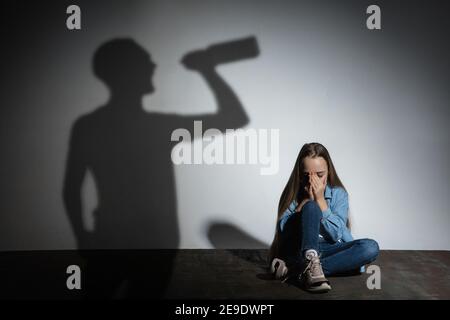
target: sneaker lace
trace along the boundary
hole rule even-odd
[[[307,265],[301,273],[300,276],[301,277],[309,270],[311,271],[312,275],[318,275],[323,273],[321,265],[323,265],[322,264],[318,258],[314,258],[310,260],[309,261]],[[283,278],[281,282],[283,283],[285,282],[293,276],[296,273],[291,271],[292,269],[293,268],[289,268],[289,270],[285,277]]]
[[[314,258],[310,260],[309,259],[308,265],[307,265],[302,273],[302,277],[309,269],[313,276],[319,275],[323,273],[320,260],[318,258]]]

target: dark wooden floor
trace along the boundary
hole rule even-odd
[[[267,250],[191,250],[180,252],[177,258],[178,262],[166,295],[171,298],[183,298],[190,297],[203,298],[210,297],[214,298],[277,299],[450,299],[450,251],[381,251],[379,258],[373,264],[379,265],[381,272],[381,289],[368,290],[366,282],[370,274],[364,274],[346,277],[333,277],[329,279],[333,289],[329,293],[317,295],[306,292],[291,284],[284,283],[274,280],[268,280],[264,262],[267,254]]]
[[[381,289],[368,289],[366,282],[370,274],[342,277],[330,277],[333,290],[325,294],[311,294],[302,290],[295,285],[272,280],[266,269],[267,249],[195,249],[189,250],[91,251],[87,252],[71,251],[52,251],[6,252],[0,253],[0,299],[82,299],[87,297],[193,299],[400,299],[450,299],[450,251],[381,251],[380,256],[373,264],[378,265],[381,271]],[[66,267],[71,264],[78,264],[82,271],[83,285],[81,290],[68,290],[66,286]]]

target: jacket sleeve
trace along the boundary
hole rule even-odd
[[[280,218],[278,222],[280,230],[281,231],[283,231],[285,222],[286,222],[286,219],[282,219],[287,216],[295,213],[295,210],[297,206],[297,204],[296,200],[293,200],[283,213]]]
[[[295,213],[295,210],[297,206],[297,201],[294,199],[290,204],[287,210],[291,211],[289,212],[291,213]]]
[[[327,236],[328,236],[335,242],[342,238],[344,230],[346,229],[346,225],[348,217],[348,210],[349,206],[348,201],[348,194],[343,188],[337,188],[333,191],[336,192],[336,199],[332,207],[328,206],[326,210],[322,212],[322,217],[321,222],[324,230]]]

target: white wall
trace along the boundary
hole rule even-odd
[[[75,118],[106,102],[108,91],[91,73],[91,58],[97,47],[106,40],[122,36],[132,37],[150,52],[158,67],[154,79],[156,92],[144,100],[146,110],[183,113],[214,112],[216,108],[214,98],[203,80],[195,73],[185,70],[178,62],[185,52],[215,43],[255,35],[262,53],[257,59],[221,66],[217,69],[236,92],[250,118],[247,128],[280,128],[280,171],[274,176],[261,176],[256,165],[208,166],[175,166],[177,203],[181,237],[180,248],[212,248],[211,234],[216,223],[230,224],[267,246],[273,237],[278,199],[303,143],[315,141],[323,143],[329,150],[339,175],[349,192],[354,236],[375,238],[383,249],[450,249],[450,213],[448,209],[449,179],[448,45],[441,42],[438,22],[419,26],[412,23],[420,12],[420,6],[412,7],[408,13],[398,4],[386,5],[383,14],[383,30],[372,32],[365,29],[365,9],[369,3],[357,2],[323,5],[293,1],[278,2],[260,1],[141,1],[127,7],[114,3],[92,6],[82,3],[84,30],[76,34],[51,28],[59,41],[52,41],[52,34],[32,48],[39,55],[23,53],[22,75],[15,75],[26,89],[7,99],[13,114],[3,132],[16,140],[3,148],[8,156],[2,169],[10,178],[3,186],[0,250],[67,249],[75,247],[74,238],[63,207],[61,192],[69,130]],[[219,241],[221,246],[254,247],[250,242],[236,242],[225,235]],[[95,203],[93,180],[87,180],[87,209]]]

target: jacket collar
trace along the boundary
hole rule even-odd
[[[332,197],[332,190],[331,188],[327,183],[325,189],[324,194],[324,198],[328,198],[331,199]]]

